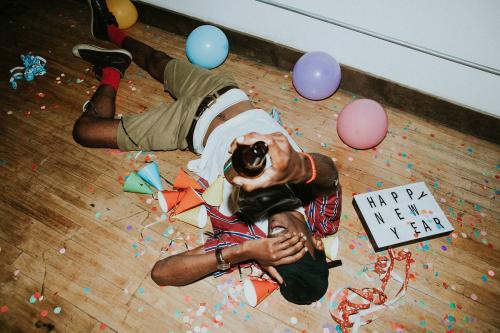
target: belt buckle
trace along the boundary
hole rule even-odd
[[[217,97],[213,95],[210,95],[206,97],[210,99],[210,100],[206,105],[206,109],[210,108],[212,106],[216,103],[217,99]]]

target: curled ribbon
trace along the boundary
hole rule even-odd
[[[45,66],[47,62],[45,59],[39,56],[35,56],[30,54],[20,56],[23,66],[14,67],[10,70],[11,76],[9,82],[12,88],[13,89],[17,89],[17,80],[25,79],[27,81],[32,81],[37,76],[46,74],[46,70]]]
[[[378,258],[374,266],[373,271],[378,274],[382,283],[379,288],[367,288],[359,289],[348,287],[339,289],[332,295],[331,300],[335,299],[340,292],[342,292],[342,299],[335,310],[330,308],[330,313],[332,317],[339,325],[342,333],[348,333],[347,328],[352,328],[355,333],[360,326],[365,325],[376,319],[376,317],[363,321],[360,318],[374,312],[388,308],[404,295],[408,286],[410,266],[413,260],[411,258],[411,252],[407,251],[401,251],[396,255],[393,249],[388,250],[389,257],[383,256]],[[388,301],[388,298],[385,292],[387,285],[391,277],[401,283],[401,287],[392,300]],[[393,272],[395,261],[405,261],[405,277],[403,281],[397,274]],[[356,303],[351,300],[358,296],[362,299],[362,303]],[[349,292],[352,294],[348,297]],[[330,307],[332,303],[330,300]]]

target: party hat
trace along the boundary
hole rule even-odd
[[[202,196],[206,203],[212,206],[219,206],[222,204],[223,198],[224,178],[221,176],[219,176],[205,191],[202,195]]]
[[[201,206],[196,207],[174,216],[172,216],[172,219],[182,221],[202,229],[206,225],[208,218],[207,211],[204,205],[199,205]]]
[[[275,290],[280,286],[275,282],[271,280],[262,279],[260,278],[251,277],[245,280],[243,285],[244,293],[247,302],[250,306],[255,307],[261,302]]]
[[[157,162],[152,162],[154,163],[149,163],[141,169],[138,171],[138,175],[155,188],[159,191],[163,191],[163,188],[159,172]]]
[[[330,237],[322,238],[321,241],[322,241],[326,257],[332,261],[336,259],[338,253],[339,243],[338,237],[334,236],[328,236]]]
[[[152,189],[148,186],[144,180],[138,176],[136,172],[131,172],[129,176],[126,179],[124,184],[123,189],[126,192],[130,192],[148,194],[153,194],[153,193]]]
[[[184,193],[181,199],[177,205],[175,209],[175,213],[178,214],[200,205],[204,202],[202,198],[193,188],[189,187],[183,191]]]
[[[184,197],[185,192],[164,190],[166,191],[159,191],[158,194],[158,200],[160,207],[164,213],[171,209],[175,207],[180,200],[182,200],[183,195]]]
[[[174,181],[173,187],[176,189],[181,189],[191,187],[194,189],[202,189],[202,186],[197,182],[183,170],[181,169],[176,177]]]

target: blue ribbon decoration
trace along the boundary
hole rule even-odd
[[[15,67],[10,70],[11,76],[9,82],[12,89],[17,89],[17,80],[25,79],[27,81],[32,81],[37,76],[46,74],[46,68],[45,68],[47,61],[43,58],[39,56],[35,56],[30,54],[20,56],[23,66]]]

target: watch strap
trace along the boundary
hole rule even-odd
[[[222,248],[218,248],[220,247],[216,248],[215,253],[217,264],[217,269],[220,270],[226,270],[230,268],[230,263],[225,261],[222,255]]]

